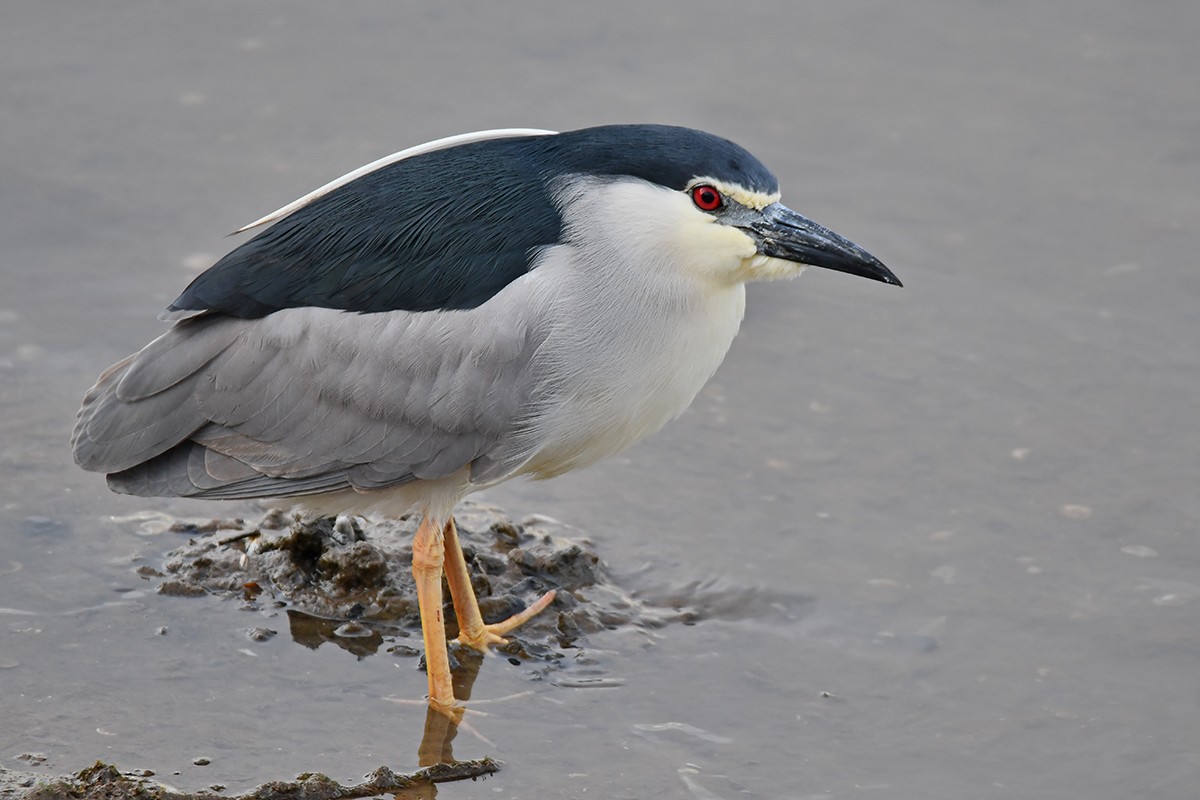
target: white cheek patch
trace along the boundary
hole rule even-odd
[[[757,244],[753,238],[742,230],[722,224],[708,214],[695,210],[689,201],[682,207],[673,227],[669,245],[676,256],[674,261],[697,274],[711,277],[724,276],[723,280],[731,279],[736,281],[744,263],[757,256]]]
[[[734,254],[743,259],[751,259],[757,255],[757,244],[754,239],[743,231],[735,228],[725,226],[721,226],[721,230],[725,233],[730,249]]]

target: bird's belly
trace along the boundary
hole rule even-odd
[[[617,452],[658,430],[686,409],[723,360],[740,325],[744,308],[744,288],[739,284],[665,325],[661,319],[650,325],[613,332],[614,345],[604,352],[622,354],[620,360],[599,358],[579,371],[589,376],[551,410],[546,421],[551,433],[522,471],[540,480],[588,465]]]

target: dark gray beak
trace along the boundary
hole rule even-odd
[[[774,203],[764,209],[751,220],[738,226],[754,237],[762,254],[802,264],[831,269],[902,287],[901,281],[879,260],[852,242],[793,211],[780,203]]]

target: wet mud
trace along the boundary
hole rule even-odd
[[[198,800],[227,797],[217,789],[194,792],[182,792],[155,781],[144,770],[123,772],[115,766],[99,762],[72,775],[51,779],[29,773],[12,772],[0,768],[0,798],[21,798],[25,800],[169,800]],[[300,775],[293,781],[271,781],[247,793],[233,796],[233,800],[327,800],[372,797],[391,792],[395,797],[410,796],[408,792],[428,789],[435,784],[483,777],[497,772],[501,765],[492,758],[437,764],[409,774],[398,774],[386,767],[375,769],[361,784],[344,785],[323,774],[315,773]]]
[[[411,570],[411,541],[420,517],[388,521],[347,517],[311,518],[272,509],[257,521],[219,520],[174,523],[170,530],[191,535],[187,543],[168,552],[160,569],[141,567],[142,576],[159,581],[158,592],[175,596],[221,596],[241,602],[246,609],[266,612],[268,624],[247,630],[249,638],[261,640],[281,632],[270,623],[285,611],[291,639],[312,649],[329,642],[362,658],[383,650],[399,657],[421,655],[420,620]],[[689,607],[663,608],[639,599],[616,583],[590,542],[579,531],[547,517],[535,517],[516,523],[495,507],[466,503],[456,518],[461,543],[485,622],[500,621],[520,611],[552,589],[558,593],[548,610],[519,628],[499,650],[508,657],[559,668],[579,660],[588,634],[624,626],[659,627],[672,621],[694,619],[702,610]],[[448,590],[444,612],[449,640],[458,634]]]

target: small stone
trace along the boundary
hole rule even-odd
[[[336,636],[346,638],[368,637],[372,635],[371,629],[357,622],[347,622],[337,627],[332,633]]]
[[[193,764],[197,766],[206,766],[211,764],[211,759],[207,757],[198,757],[193,760]]]
[[[246,631],[247,636],[253,641],[263,642],[272,638],[277,635],[277,631],[272,629],[261,627],[255,627]]]
[[[388,652],[398,657],[416,657],[421,655],[421,651],[409,646],[401,644],[396,644],[386,650]]]
[[[352,543],[356,541],[363,541],[365,537],[361,529],[353,518],[344,514],[336,517],[332,531],[336,536],[338,542],[344,545]]]
[[[177,580],[169,580],[163,582],[158,588],[158,593],[163,595],[183,597],[193,597],[206,595],[208,593],[203,587],[183,581]]]

